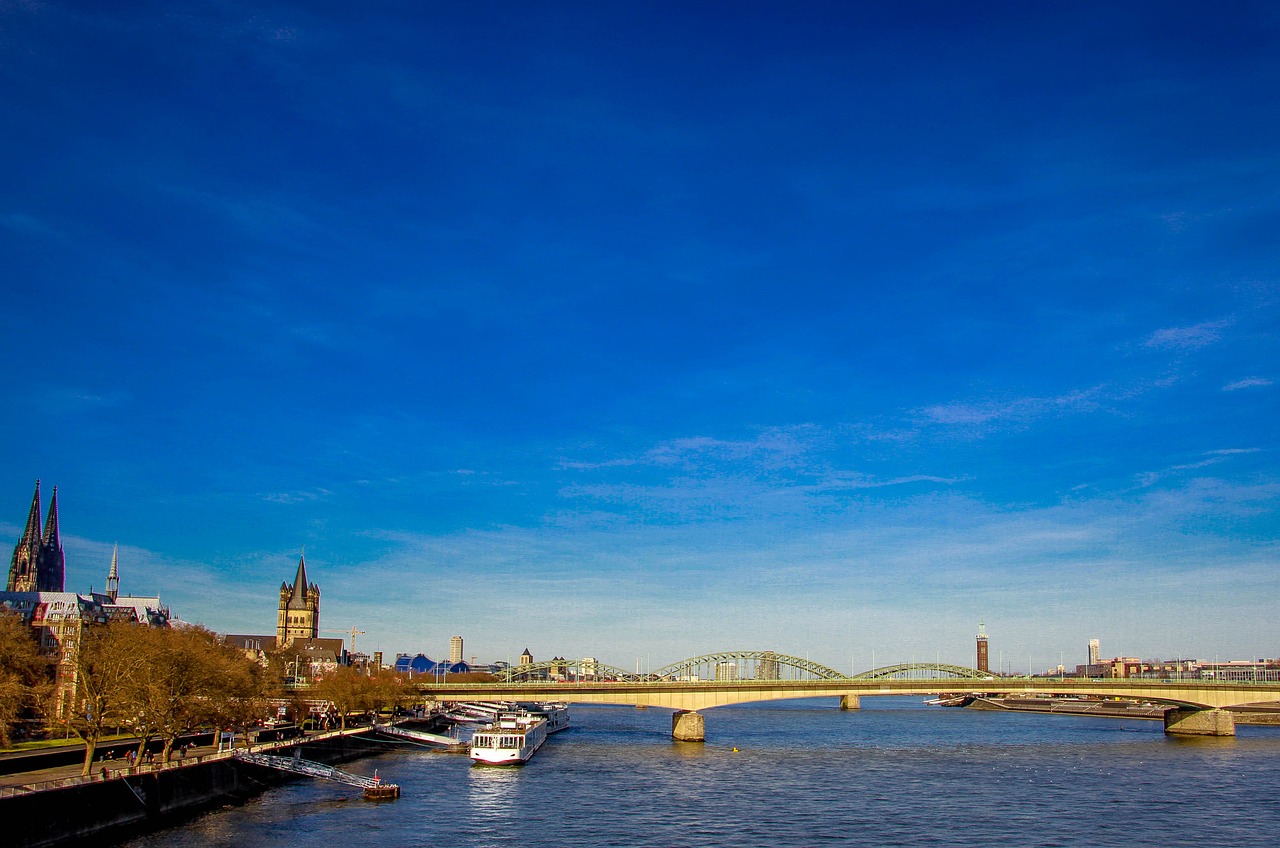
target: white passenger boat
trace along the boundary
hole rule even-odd
[[[470,757],[476,764],[497,765],[520,765],[532,758],[550,733],[557,732],[569,726],[568,710],[564,705],[549,704],[522,706],[499,714],[492,724],[477,729],[472,738],[469,750]]]

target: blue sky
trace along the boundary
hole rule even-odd
[[[292,577],[301,546],[322,592],[322,627],[365,630],[360,648],[443,654],[455,632],[480,659],[592,655],[630,669],[729,648],[774,649],[849,669],[917,658],[971,663],[978,621],[991,633],[992,661],[1015,670],[1081,662],[1090,637],[1110,656],[1278,656],[1280,289],[1280,16],[1270,4],[1189,4],[485,3],[109,4],[0,0],[0,345],[7,385],[0,402],[0,533],[16,542],[36,477],[59,487],[69,589],[102,588],[113,542],[120,542],[123,590],[161,594],[181,617],[227,632],[272,632],[278,583]]]

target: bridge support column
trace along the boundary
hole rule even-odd
[[[702,714],[692,711],[677,710],[672,717],[672,738],[677,741],[692,742],[705,742],[705,720]]]
[[[856,694],[846,694],[841,696],[840,706],[840,710],[860,710],[860,696]]]
[[[1231,712],[1221,709],[1204,709],[1176,708],[1166,711],[1164,718],[1165,733],[1172,735],[1185,735],[1231,737],[1236,736],[1234,717]]]

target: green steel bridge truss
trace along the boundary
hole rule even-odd
[[[993,679],[993,674],[968,667],[937,663],[909,663],[882,667],[855,675],[852,679],[864,680],[876,679]]]
[[[993,677],[990,673],[966,667],[939,663],[915,663],[891,665],[859,673],[851,678],[825,665],[794,656],[770,651],[724,651],[691,658],[667,665],[651,673],[631,672],[587,658],[570,660],[560,659],[510,667],[498,675],[503,682],[558,680],[606,680],[637,683],[652,682],[735,680],[952,679],[983,679]]]

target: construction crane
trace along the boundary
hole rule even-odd
[[[351,653],[355,653],[356,637],[359,635],[365,635],[365,631],[358,630],[356,626],[352,626],[349,630],[324,630],[320,632],[349,635],[351,641],[350,648]]]

